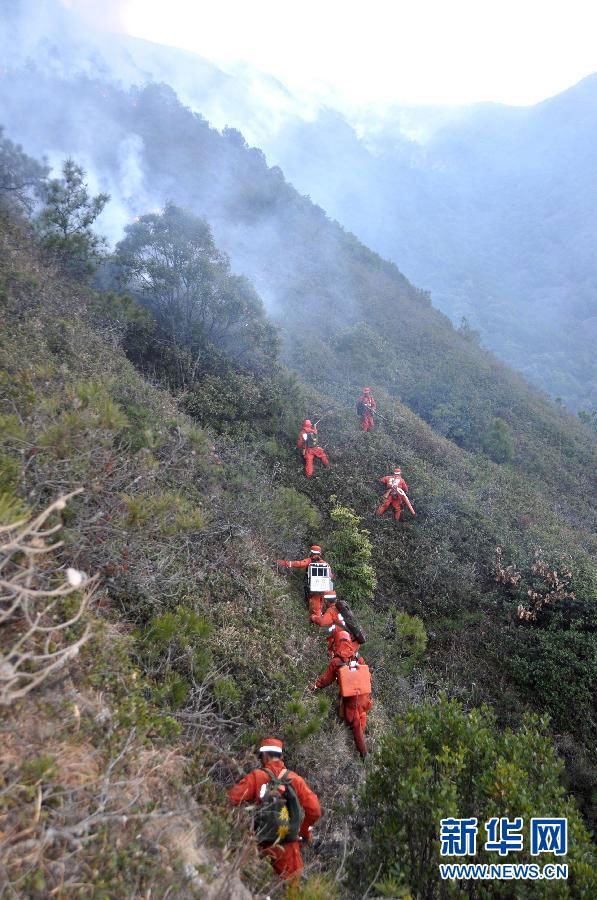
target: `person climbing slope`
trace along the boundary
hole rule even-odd
[[[382,502],[376,510],[376,515],[381,515],[391,506],[393,507],[395,520],[399,521],[401,512],[401,505],[403,500],[413,516],[416,515],[415,511],[406,495],[409,487],[402,477],[400,467],[395,467],[390,475],[384,476],[378,480],[387,487],[383,495]]]
[[[358,399],[356,408],[357,410],[357,415],[361,416],[361,427],[364,432],[367,432],[374,427],[374,417],[376,409],[376,400],[371,396],[371,387],[364,387],[362,396]]]
[[[301,450],[305,463],[305,473],[307,477],[312,477],[314,460],[316,458],[320,459],[324,466],[329,466],[329,460],[324,450],[318,446],[318,434],[316,425],[313,425],[309,419],[305,419],[302,427],[297,439],[297,447]]]
[[[369,669],[362,657],[356,653],[348,631],[336,628],[334,634],[334,654],[326,670],[309,686],[309,690],[314,691],[330,685],[336,679],[339,684],[339,715],[351,726],[356,747],[363,758],[368,754],[364,734],[366,723],[366,715],[373,705],[371,694],[371,682]]]
[[[276,873],[284,879],[298,879],[304,866],[300,850],[300,841],[310,841],[313,826],[322,815],[318,798],[301,776],[285,767],[283,757],[283,742],[277,738],[267,737],[262,741],[258,751],[259,767],[255,768],[228,791],[229,802],[234,806],[257,803],[254,824],[261,854],[269,859]]]
[[[355,652],[366,640],[364,633],[357,622],[353,612],[348,604],[338,598],[335,591],[323,595],[323,602],[326,606],[325,611],[319,614],[314,613],[310,614],[310,621],[322,628],[326,628],[326,634],[330,655],[333,655],[334,639],[334,631],[337,629],[349,631]]]
[[[321,555],[321,549],[319,545],[312,545],[310,556],[302,560],[291,560],[277,559],[276,563],[284,567],[305,569],[304,589],[305,593],[305,598],[308,604],[310,614],[320,615],[322,600],[325,593],[333,590],[333,580],[334,576],[331,568]]]

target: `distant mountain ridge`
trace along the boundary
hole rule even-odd
[[[432,133],[424,145],[376,132],[372,138],[360,138],[340,114],[327,110],[313,123],[292,122],[276,139],[274,153],[290,180],[301,190],[308,190],[313,198],[375,250],[397,262],[411,280],[431,290],[434,302],[457,323],[463,315],[480,331],[484,343],[537,384],[576,408],[594,408],[597,402],[597,372],[593,350],[597,336],[597,258],[594,253],[597,222],[597,74],[563,93],[528,109],[485,104],[455,113],[454,118]]]
[[[194,54],[123,36],[90,35],[54,0],[36,3],[35,28],[29,29],[31,3],[5,3],[7,27],[0,45],[5,64],[0,101],[0,123],[33,154],[48,153],[53,164],[72,149],[115,199],[101,227],[116,240],[135,205],[144,197],[149,208],[157,202],[146,182],[143,142],[139,134],[127,134],[95,105],[87,114],[111,135],[110,173],[98,158],[98,148],[69,119],[68,81],[76,76],[130,84],[164,80],[172,84],[181,99],[217,125],[248,125],[251,135],[259,134],[268,160],[280,164],[287,178],[366,244],[394,263],[414,282],[431,291],[433,303],[457,324],[465,316],[484,344],[551,396],[561,397],[573,410],[597,407],[597,369],[593,349],[597,336],[597,263],[593,246],[597,227],[597,163],[593,150],[597,135],[597,74],[558,96],[526,109],[487,104],[455,110],[395,110],[395,123],[364,123],[362,137],[340,113],[327,109],[309,121],[300,102],[277,81],[245,67],[230,75]],[[409,139],[403,132],[417,131],[416,122],[427,135],[424,144]],[[23,103],[32,104],[35,116],[22,116]],[[58,115],[52,111],[63,91],[65,103]],[[268,300],[268,284],[262,278],[264,295]]]

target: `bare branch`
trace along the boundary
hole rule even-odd
[[[62,542],[46,544],[45,539],[62,527],[60,523],[49,528],[44,527],[50,515],[65,508],[66,502],[81,491],[77,490],[57,499],[40,514],[29,521],[19,521],[1,529],[0,568],[4,573],[0,581],[0,623],[3,627],[0,633],[0,706],[8,706],[34,689],[73,659],[91,636],[91,627],[88,623],[80,634],[70,635],[67,630],[75,628],[89,607],[97,577],[89,578],[73,569],[67,570],[64,583],[54,588],[57,579],[64,579],[64,573],[59,566],[48,564],[48,557]],[[77,607],[74,612],[61,607],[60,602],[71,595],[76,595]]]

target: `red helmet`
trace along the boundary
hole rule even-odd
[[[305,419],[303,425],[303,427],[307,428],[308,427],[312,427],[312,424],[310,419]]]
[[[354,650],[350,634],[345,630],[337,627],[333,634],[334,640],[333,652],[339,656],[342,660],[346,662],[353,656]]]
[[[271,737],[265,737],[260,743],[258,753],[270,752],[279,753],[283,753],[283,742],[279,739]]]
[[[394,467],[393,470],[393,474],[398,475],[402,474],[401,473],[401,468],[399,467]]]
[[[322,551],[321,552],[321,547],[318,545],[311,545],[310,550],[312,555],[321,555]]]
[[[349,632],[345,630],[341,629],[336,629],[334,634],[336,649],[340,647],[341,643],[346,641],[350,643],[351,639]]]
[[[370,393],[371,392],[371,388],[370,387],[367,387],[363,388],[363,393],[366,394]]]

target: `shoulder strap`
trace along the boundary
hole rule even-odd
[[[280,775],[276,776],[270,769],[264,766],[261,770],[269,774],[272,781],[282,781],[282,780],[289,771],[285,768],[281,771]]]

